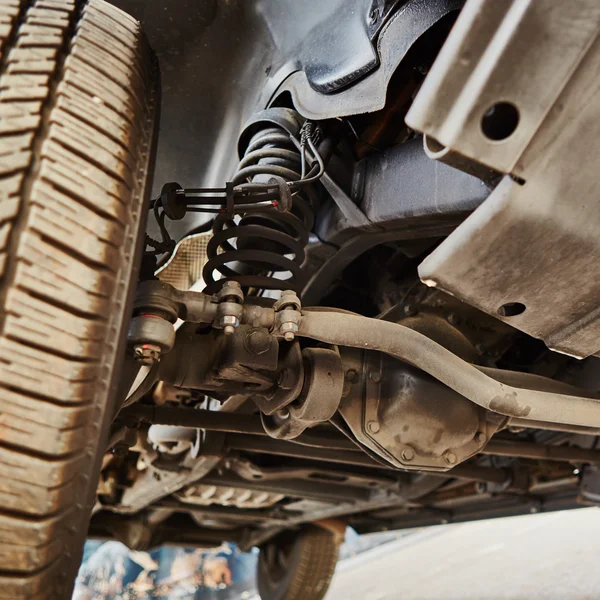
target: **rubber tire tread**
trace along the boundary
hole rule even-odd
[[[158,107],[158,68],[137,21],[103,0],[0,0],[0,598],[12,600],[70,598],[97,484],[102,444],[106,444],[119,353],[123,348],[123,333],[145,219],[149,180],[152,167]]]
[[[294,543],[288,571],[283,579],[275,589],[268,585],[261,571],[261,563],[260,558],[257,570],[257,587],[262,600],[322,600],[328,589],[335,570],[339,554],[339,547],[332,532],[317,526],[309,526],[301,531]]]

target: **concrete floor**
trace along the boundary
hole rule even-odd
[[[589,508],[578,510],[477,522],[426,529],[406,538],[340,562],[326,600],[600,600],[600,509]]]

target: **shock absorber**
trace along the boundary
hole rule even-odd
[[[242,158],[232,182],[234,186],[246,183],[274,184],[286,182],[291,192],[288,196],[289,205],[284,209],[275,202],[263,208],[254,206],[249,210],[237,215],[222,213],[217,216],[213,225],[213,235],[207,247],[208,261],[203,271],[207,294],[216,293],[226,280],[237,281],[249,295],[258,295],[264,290],[293,290],[300,293],[304,283],[302,268],[309,234],[313,227],[317,196],[314,184],[323,171],[323,164],[315,145],[315,132],[312,124],[306,123],[302,127],[300,117],[293,109],[273,108],[259,113],[245,128],[239,140],[239,153]],[[306,150],[311,151],[310,160],[314,162],[307,167]],[[217,279],[214,273],[219,273],[221,278]]]

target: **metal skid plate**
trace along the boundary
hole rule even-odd
[[[596,158],[600,152],[600,4],[595,0],[547,0],[500,2],[493,0],[469,0],[407,117],[407,122],[456,155],[485,165],[507,175],[487,199],[419,266],[420,278],[546,342],[551,349],[583,358],[600,351],[600,214],[595,186],[599,176]],[[501,109],[509,107],[508,118]]]

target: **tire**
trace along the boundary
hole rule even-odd
[[[125,325],[141,250],[157,118],[158,69],[135,20],[102,0],[0,0],[0,599],[70,599],[95,496],[100,464],[110,423],[118,376],[115,366],[123,361]]]
[[[339,548],[332,533],[320,527],[310,526],[299,533],[285,532],[261,548],[257,568],[257,587],[262,600],[321,600],[328,590],[338,558]],[[282,556],[278,560],[272,557],[278,555]]]

